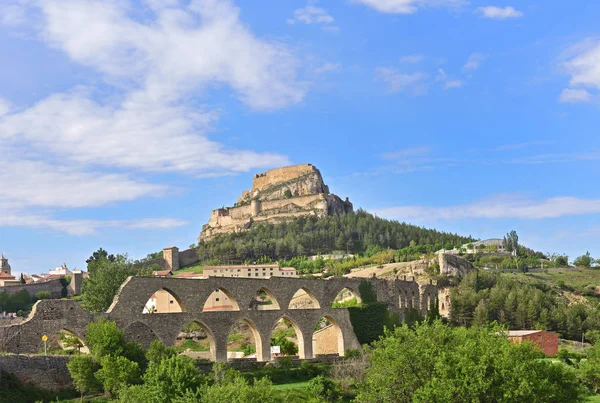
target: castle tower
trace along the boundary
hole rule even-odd
[[[174,271],[179,269],[179,249],[176,247],[168,247],[163,249],[163,253],[164,267],[169,270]]]
[[[4,257],[3,253],[0,258],[0,273],[11,274],[11,267],[9,263],[8,264],[8,259]]]

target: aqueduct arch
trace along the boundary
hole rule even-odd
[[[361,282],[368,281],[377,300],[386,303],[391,311],[398,313],[403,320],[408,304],[425,314],[428,308],[421,302],[427,295],[427,304],[431,295],[438,295],[434,285],[419,286],[415,281],[347,278],[315,279],[274,277],[263,279],[212,277],[205,279],[163,278],[157,277],[130,277],[122,284],[109,309],[106,313],[94,314],[87,312],[74,300],[42,300],[37,302],[28,319],[20,325],[0,327],[0,349],[17,353],[36,353],[40,351],[41,336],[46,333],[69,329],[79,337],[83,337],[86,324],[98,316],[114,321],[125,330],[126,339],[138,342],[147,347],[152,340],[157,339],[168,345],[174,345],[179,334],[186,324],[196,321],[202,325],[210,335],[212,360],[217,361],[227,361],[227,338],[233,326],[240,321],[249,323],[256,341],[257,361],[270,361],[270,337],[276,322],[284,316],[294,324],[297,331],[301,358],[313,358],[313,332],[319,320],[324,317],[337,328],[339,339],[338,352],[361,348],[353,329],[348,309],[331,307],[341,289],[360,290]],[[153,313],[143,313],[145,305],[154,292],[162,289],[167,290],[182,308],[181,312]],[[204,310],[206,302],[215,290],[226,290],[225,296],[237,302],[237,310]],[[269,296],[277,301],[278,309],[249,309],[248,302],[257,298],[257,290],[268,290]],[[308,290],[309,296],[317,301],[318,307],[300,306],[295,309],[289,306],[298,290]]]

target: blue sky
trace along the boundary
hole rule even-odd
[[[600,257],[600,133],[600,29],[597,24],[600,2],[526,1],[390,0],[292,1],[141,0],[5,0],[0,8],[0,190],[0,249],[8,256],[15,272],[42,272],[60,264],[83,268],[87,257],[99,247],[138,258],[172,244],[184,248],[194,242],[211,209],[230,204],[251,184],[251,174],[287,164],[313,163],[320,169],[333,192],[380,216],[481,238],[498,237],[515,228],[524,244],[541,251],[566,253],[572,258],[588,251]]]

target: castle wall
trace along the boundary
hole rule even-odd
[[[273,184],[283,182],[308,174],[318,172],[318,170],[312,164],[302,164],[293,166],[278,168],[256,175],[253,180],[253,190],[259,190]]]

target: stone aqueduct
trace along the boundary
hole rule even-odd
[[[268,279],[256,279],[213,277],[206,279],[188,279],[145,277],[130,277],[124,282],[109,309],[105,313],[93,314],[86,311],[75,300],[42,300],[37,302],[28,318],[22,324],[0,327],[0,349],[14,353],[38,353],[43,350],[42,335],[68,331],[85,340],[85,326],[96,317],[102,317],[114,321],[124,329],[126,338],[146,346],[154,339],[158,339],[167,345],[174,345],[178,335],[186,324],[195,321],[204,327],[210,343],[212,361],[227,361],[227,339],[230,332],[237,323],[244,322],[251,328],[256,344],[256,357],[259,362],[271,360],[270,349],[271,334],[276,323],[283,318],[292,324],[298,337],[299,357],[305,359],[313,358],[312,333],[318,321],[324,317],[336,327],[338,335],[338,352],[341,356],[346,349],[360,347],[351,323],[348,309],[331,307],[339,292],[346,288],[359,295],[359,287],[362,281],[369,281],[378,301],[388,303],[388,309],[399,314],[402,321],[406,308],[414,307],[425,313],[438,296],[435,285],[420,285],[413,281],[395,280],[337,278],[328,280],[272,277]],[[143,307],[156,290],[167,290],[181,306],[183,312],[143,314]],[[239,310],[227,311],[202,311],[205,302],[214,290],[220,290],[239,304]],[[255,310],[247,308],[259,289],[263,290],[277,301],[280,309],[272,310]],[[318,301],[318,308],[308,309],[294,309],[289,307],[294,294],[301,289]]]

